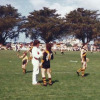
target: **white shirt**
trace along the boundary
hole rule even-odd
[[[36,58],[38,59],[43,55],[39,48],[38,49],[35,45],[32,50],[32,55],[33,59]]]

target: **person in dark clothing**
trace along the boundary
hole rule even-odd
[[[47,44],[46,45],[46,49],[43,54],[43,58],[41,62],[41,71],[42,75],[43,83],[44,86],[48,86],[47,85],[45,74],[47,72],[48,77],[49,81],[49,85],[52,85],[51,74],[50,64],[50,60],[53,59],[53,52],[51,51],[51,47],[52,47],[50,43],[49,43]]]

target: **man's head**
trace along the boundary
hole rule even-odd
[[[49,43],[46,44],[46,48],[50,53],[52,45]]]
[[[40,41],[39,40],[35,40],[33,44],[33,46],[39,47]]]

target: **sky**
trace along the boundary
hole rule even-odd
[[[100,12],[100,0],[0,0],[0,5],[3,5],[10,4],[17,9],[18,9],[18,12],[21,13],[22,16],[28,16],[30,12],[33,12],[35,10],[39,10],[43,8],[43,7],[47,7],[51,9],[56,9],[58,14],[62,15],[60,16],[63,17],[71,11],[76,9],[78,8],[82,8],[90,10],[99,10]],[[25,38],[21,39],[21,40],[25,41]],[[28,41],[27,38],[26,40]]]

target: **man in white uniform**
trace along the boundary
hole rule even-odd
[[[39,73],[40,60],[40,56],[41,58],[43,54],[42,53],[39,48],[39,43],[41,43],[37,40],[35,40],[33,45],[32,54],[32,58],[33,56],[32,60],[33,68],[32,80],[32,84],[35,85],[39,85],[39,83],[37,81],[37,76]]]

